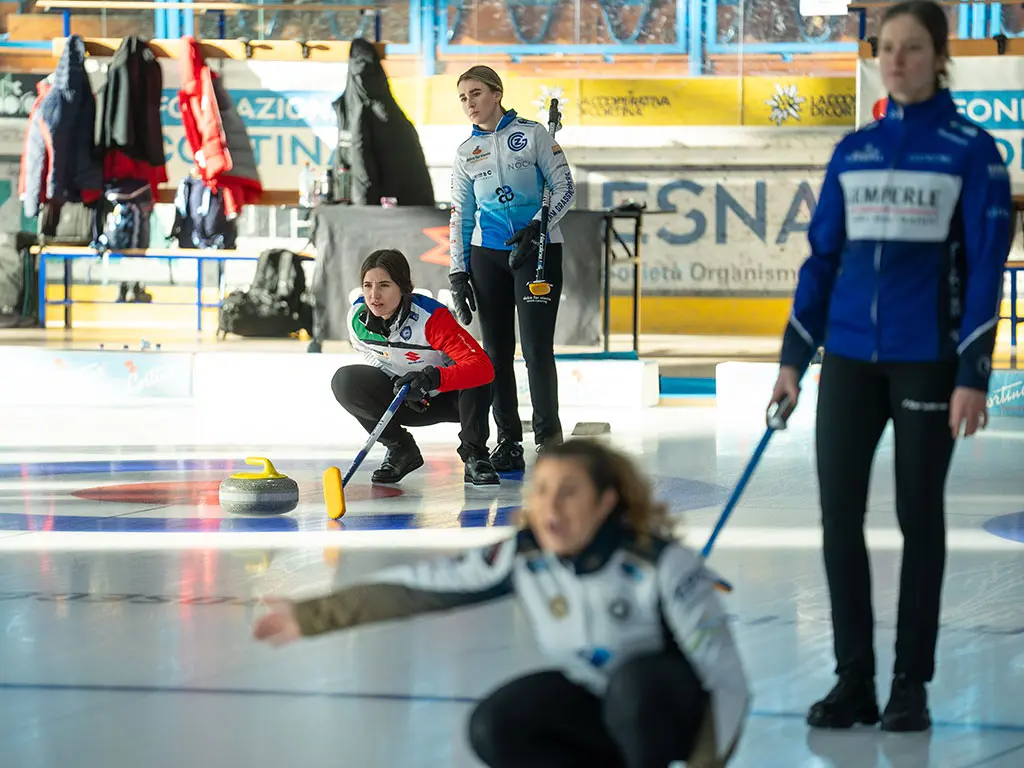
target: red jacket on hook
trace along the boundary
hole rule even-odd
[[[179,94],[181,118],[186,138],[193,153],[198,174],[208,186],[222,193],[226,212],[229,217],[237,215],[243,205],[257,202],[262,192],[254,154],[244,125],[218,75],[211,71],[203,56],[198,43],[193,37],[182,37],[183,52],[179,60],[182,84]]]

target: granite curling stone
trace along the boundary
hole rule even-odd
[[[299,499],[298,485],[293,479],[277,471],[269,459],[260,457],[247,457],[245,463],[256,466],[263,466],[260,472],[242,472],[231,475],[221,483],[219,490],[219,502],[222,509],[233,515],[278,515],[288,513],[297,507]]]

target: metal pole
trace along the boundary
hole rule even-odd
[[[614,217],[610,214],[606,213],[604,217],[605,231],[604,264],[604,296],[603,319],[604,352],[610,352],[610,312],[611,290],[610,286],[612,261],[612,232]]]

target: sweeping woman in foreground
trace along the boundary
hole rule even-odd
[[[650,487],[629,459],[595,441],[574,440],[551,446],[538,458],[526,497],[523,528],[501,542],[454,557],[388,569],[331,595],[300,602],[268,598],[272,611],[256,622],[255,638],[277,645],[334,630],[477,605],[513,595],[519,600],[552,667],[514,679],[486,696],[469,716],[469,740],[477,756],[491,768],[594,766],[622,768],[664,768],[672,761],[685,760],[689,768],[723,767],[736,748],[750,700],[745,673],[724,609],[715,590],[716,577],[706,569],[699,554],[670,539],[666,509],[653,500]]]

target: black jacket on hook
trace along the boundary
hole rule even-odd
[[[95,136],[96,149],[103,155],[112,150],[117,150],[133,160],[140,161],[157,168],[165,165],[160,110],[162,91],[162,71],[158,60],[146,41],[136,36],[129,36],[124,38],[109,64],[106,82],[99,91]]]
[[[378,206],[382,197],[396,197],[400,206],[435,206],[432,182],[417,131],[393,97],[386,74],[373,44],[361,38],[353,40],[350,49],[346,89],[333,105],[337,114],[340,137],[350,138],[351,144],[346,148],[340,140],[336,168],[347,164],[351,174],[351,202],[356,205]]]

